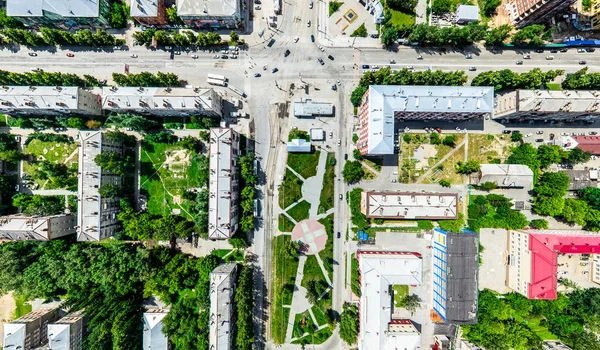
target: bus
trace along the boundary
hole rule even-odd
[[[224,82],[227,82],[228,80],[225,76],[213,74],[208,74],[207,78],[209,79],[220,80]]]
[[[222,80],[208,78],[207,81],[208,84],[222,86],[226,86],[226,82]]]

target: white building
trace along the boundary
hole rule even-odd
[[[101,131],[80,131],[79,136],[81,144],[79,151],[78,196],[78,216],[77,241],[98,241],[113,236],[119,227],[117,215],[120,211],[120,198],[106,198],[99,195],[99,188],[104,184],[122,185],[122,176],[113,173],[98,166],[94,160],[97,155],[106,152],[123,152],[122,144],[110,141],[106,137]]]
[[[85,330],[86,320],[85,314],[81,311],[77,311],[66,315],[57,321],[48,325],[48,349],[57,350],[82,350]]]
[[[210,131],[210,155],[209,166],[210,170],[209,179],[209,228],[208,237],[211,239],[225,239],[229,238],[237,231],[239,215],[237,202],[239,197],[239,182],[237,168],[237,161],[240,153],[239,146],[240,139],[239,134],[230,128],[212,128]]]
[[[62,215],[40,217],[28,217],[20,215],[12,215],[0,217],[0,239],[17,240],[50,240],[77,233],[75,227],[77,224],[76,215],[64,214]]]
[[[186,25],[202,28],[217,29],[221,28],[238,29],[242,24],[242,14],[243,14],[241,1],[237,0],[177,0],[177,15],[183,20]]]
[[[144,326],[143,333],[143,349],[156,350],[169,350],[168,341],[168,337],[162,332],[163,325],[162,321],[168,312],[166,310],[158,309],[148,309],[143,315],[143,322]]]
[[[533,172],[527,165],[517,164],[480,164],[480,170],[477,174],[478,179],[476,184],[481,185],[487,182],[494,182],[498,187],[507,188],[530,188],[533,184]]]
[[[305,101],[294,102],[294,117],[313,117],[330,116],[334,116],[334,108],[333,104],[329,103],[321,102],[317,102],[310,99],[303,100]]]
[[[28,350],[37,347],[46,343],[47,339],[47,327],[49,323],[55,320],[57,312],[53,309],[40,309],[29,313],[9,323],[3,324],[3,349],[19,349]]]
[[[475,5],[471,5],[459,4],[457,9],[456,16],[456,24],[467,24],[473,22],[480,21],[479,12],[479,7]]]
[[[309,142],[303,139],[292,139],[292,141],[288,142],[287,145],[286,149],[288,153],[310,153],[312,149],[311,146],[311,142]]]
[[[365,251],[358,251],[358,256],[361,281],[360,320],[358,345],[361,350],[392,350],[399,349],[416,350],[420,348],[421,342],[421,337],[419,332],[410,320],[392,320],[393,296],[388,293],[391,285],[420,285],[422,281],[422,259],[417,253],[399,252]]]
[[[430,220],[447,219],[457,219],[457,213],[458,193],[437,193],[415,192],[363,192],[361,195],[361,211],[369,218],[396,219]]]
[[[221,97],[214,89],[143,87],[106,87],[102,89],[102,108],[109,112],[124,113],[133,113],[145,115],[188,116],[197,116],[222,117],[222,101]]]
[[[210,273],[210,307],[209,330],[209,349],[216,350],[228,350],[232,349],[233,343],[232,334],[232,327],[235,323],[235,315],[233,312],[233,302],[236,286],[237,263],[228,263],[217,267]]]
[[[89,116],[99,116],[102,114],[100,97],[90,92],[78,87],[40,86],[2,86],[0,89],[0,112],[5,113],[36,115],[50,115],[75,114]]]

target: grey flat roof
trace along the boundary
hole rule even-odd
[[[293,139],[293,140],[287,143],[287,152],[295,153],[307,153],[311,152],[311,142],[307,142],[306,140],[302,139]]]
[[[496,116],[500,116],[516,112],[536,112],[540,113],[555,112],[566,112],[579,113],[583,112],[596,113],[600,113],[600,91],[588,90],[517,90],[497,97]]]
[[[363,212],[370,218],[421,219],[456,219],[457,213],[458,194],[454,193],[434,193],[412,192],[363,192],[363,199],[360,205],[364,204]]]
[[[61,110],[78,109],[79,87],[73,87],[39,86],[2,86],[0,89],[0,110],[5,110],[17,108],[20,109],[50,109]]]
[[[210,274],[210,308],[209,341],[210,349],[219,350],[230,350],[232,345],[230,342],[232,323],[232,302],[234,295],[233,286],[235,282],[233,279],[233,275],[237,267],[237,263],[228,263],[217,266]]]
[[[143,335],[143,348],[145,349],[168,350],[168,338],[162,331],[163,325],[162,321],[168,312],[160,310],[149,310],[143,314],[143,322],[144,326]]]
[[[43,16],[43,11],[46,11],[57,14],[63,17],[98,17],[99,13],[99,0],[7,0],[7,15],[21,17],[30,17]]]
[[[204,17],[213,16],[233,16],[238,12],[239,4],[239,0],[177,0],[176,4],[177,6],[177,15],[182,16]]]
[[[71,220],[72,224],[70,234],[75,234],[76,217],[73,215],[67,214],[69,215],[61,215],[41,217],[28,217],[20,215],[12,215],[0,217],[0,238],[13,239],[22,239],[47,240],[67,235],[70,233],[64,233],[59,236],[58,233],[52,234],[52,222],[54,218]]]
[[[135,17],[157,17],[158,15],[158,0],[131,0],[131,5],[130,16]]]
[[[476,234],[456,233],[447,233],[447,293],[446,320],[448,323],[465,324],[477,323],[478,287],[478,239]]]
[[[219,100],[214,89],[200,89],[196,90],[189,88],[170,88],[170,89],[159,87],[124,87],[112,88],[104,87],[102,90],[102,108],[108,110],[121,109],[176,110],[211,110],[215,109],[220,111],[220,106],[216,106]]]
[[[310,99],[306,99],[305,101],[294,102],[294,116],[299,117],[307,117],[323,115],[333,115],[333,104],[329,103],[319,102],[314,101]]]
[[[233,137],[233,130],[230,128],[212,128],[210,131],[209,189],[210,193],[209,200],[209,229],[208,236],[212,239],[228,239],[233,233],[235,226],[232,222],[232,210],[234,194],[233,182],[234,170],[232,149]]]
[[[457,11],[456,15],[458,20],[469,20],[474,21],[479,20],[479,7],[477,6],[460,4],[457,9]]]
[[[481,176],[479,180],[479,184],[487,182],[495,182],[500,187],[527,187],[533,184],[533,172],[527,165],[517,164],[480,164],[480,172]]]

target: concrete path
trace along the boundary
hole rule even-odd
[[[320,254],[314,254],[314,255],[316,258],[320,267],[321,271],[323,274],[327,282],[330,286],[332,286],[332,282],[330,278],[329,277],[328,273],[325,268],[323,263],[319,255]]]
[[[447,154],[440,160],[435,164],[428,169],[423,175],[419,177],[419,179],[414,183],[419,184],[421,180],[425,179],[439,164],[441,164],[456,152],[465,144],[465,140],[463,140],[460,144],[456,145],[456,147]]]
[[[140,177],[141,173],[140,169],[141,161],[141,141],[136,139],[135,153],[136,163],[135,161],[134,192],[134,202],[137,209],[138,210],[142,209],[139,207],[140,189]]]
[[[318,213],[318,209],[320,201],[320,195],[323,184],[323,179],[326,167],[327,152],[321,151],[316,175],[305,180],[302,188],[302,192],[304,199],[311,203],[311,208],[309,212],[309,217],[315,217]]]
[[[77,195],[77,193],[78,192],[61,189],[58,189],[54,190],[32,190],[32,194],[37,195],[47,196],[62,195]]]
[[[308,301],[306,297],[307,290],[300,285],[303,277],[304,264],[305,264],[307,257],[302,254],[299,259],[298,267],[295,282],[296,280],[292,301],[288,323],[288,327],[286,331],[286,343],[290,343],[292,338],[293,327],[295,319],[296,313],[301,313],[305,311],[311,307],[311,305]]]

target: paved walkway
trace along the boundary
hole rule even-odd
[[[317,215],[320,201],[320,196],[321,190],[323,186],[323,177],[325,172],[326,166],[327,152],[321,151],[316,175],[305,180],[302,189],[302,194],[305,200],[312,204],[310,210],[309,217],[313,217]]]
[[[304,265],[306,261],[307,257],[302,254],[299,259],[298,267],[296,277],[296,283],[292,301],[290,313],[288,321],[288,327],[286,333],[286,343],[291,342],[294,322],[297,313],[301,313],[305,311],[311,307],[311,305],[308,301],[306,297],[306,289],[300,285],[301,283],[303,275]]]
[[[47,196],[64,195],[77,195],[77,192],[63,189],[57,189],[55,190],[31,190],[32,194],[37,195]]]
[[[426,179],[433,170],[435,170],[437,166],[441,164],[461,148],[465,143],[466,137],[460,144],[456,145],[456,147],[447,154],[440,160],[435,164],[428,169],[424,174],[419,177],[415,183],[418,184],[424,179]]]

